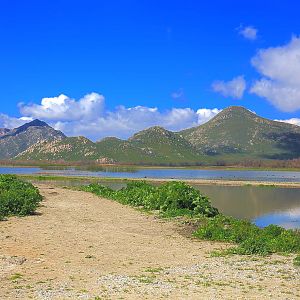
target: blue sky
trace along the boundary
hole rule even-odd
[[[295,1],[266,0],[262,1],[154,1],[89,1],[55,1],[17,1],[2,0],[0,5],[0,61],[1,107],[0,126],[16,126],[27,120],[38,117],[70,135],[84,134],[93,139],[97,139],[107,135],[127,137],[135,131],[156,124],[175,130],[203,123],[217,112],[230,105],[242,105],[267,118],[285,120],[300,124],[300,40],[298,36],[300,32],[299,4]],[[43,97],[48,99],[41,104]],[[67,96],[58,98],[62,94]]]

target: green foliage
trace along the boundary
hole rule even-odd
[[[195,216],[195,212],[188,209],[170,209],[166,211],[160,211],[160,217],[165,218],[174,218],[183,216],[187,216],[187,217],[191,218]]]
[[[0,175],[0,220],[12,215],[23,216],[34,213],[38,205],[42,198],[38,190],[31,184],[18,179],[15,175]]]
[[[214,216],[218,214],[218,210],[216,208],[212,207],[208,197],[201,194],[201,192],[183,182],[170,182],[160,186],[158,189],[159,193],[157,199],[160,204],[160,209],[163,211],[179,209],[186,209],[192,211],[196,214],[206,215],[204,216],[210,217]]]
[[[106,198],[112,198],[114,193],[114,192],[111,188],[98,184],[91,184],[87,186],[83,186],[81,189],[87,192],[91,192],[100,196],[102,196]]]
[[[297,266],[299,266],[300,268],[300,253],[299,255],[295,257],[294,261],[294,265]]]
[[[132,182],[129,182],[126,187],[118,191],[114,191],[109,188],[99,184],[91,184],[80,189],[94,193],[101,196],[119,201],[121,203],[136,206],[141,206],[145,209],[150,210],[158,210],[167,216],[190,215],[198,215],[200,214],[209,217],[214,216],[218,214],[218,210],[212,206],[208,198],[192,187],[182,182],[171,182],[162,184],[159,188],[142,181],[136,181]]]
[[[262,229],[248,221],[235,219],[235,218],[220,215],[211,219],[207,219],[205,224],[198,229],[194,234],[197,238],[219,241],[232,242],[238,244],[237,247],[230,249],[230,253],[247,254],[247,255],[254,254],[265,255],[273,253],[296,253],[300,251],[300,233],[292,230],[287,230],[275,225],[270,225]]]

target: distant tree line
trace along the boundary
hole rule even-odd
[[[5,166],[5,165],[16,166],[63,166],[61,167],[68,166],[88,167],[99,166],[134,166],[165,167],[221,167],[235,167],[258,168],[300,168],[300,158],[295,158],[297,159],[279,160],[272,159],[267,160],[251,159],[247,159],[239,161],[232,162],[224,160],[217,160],[212,163],[202,162],[201,161],[197,162],[147,162],[123,163],[115,162],[117,163],[102,164],[92,161],[84,160],[86,161],[66,161],[62,160],[54,161],[41,160],[37,161],[31,161],[27,160],[23,161],[19,160],[0,160],[0,165]]]

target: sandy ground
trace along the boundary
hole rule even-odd
[[[236,256],[222,257],[211,257],[210,251],[227,246],[221,244],[195,240],[180,234],[179,225],[172,221],[164,221],[109,200],[103,199],[88,193],[47,186],[40,184],[39,188],[45,199],[37,215],[21,218],[11,218],[7,221],[0,222],[0,299],[300,299],[300,269],[293,266],[292,261],[293,257],[275,256],[265,258]]]

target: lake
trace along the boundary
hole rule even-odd
[[[220,169],[216,170],[186,169],[166,168],[160,169],[142,168],[112,167],[102,168],[99,170],[86,170],[78,168],[40,168],[36,167],[32,168],[22,167],[0,167],[0,174],[49,174],[54,175],[75,176],[124,178],[147,178],[170,179],[170,178],[177,179],[213,179],[259,181],[282,182],[300,182],[300,172],[290,171],[265,171],[243,170],[224,170]]]
[[[263,227],[273,223],[288,228],[300,228],[300,188],[292,188],[241,186],[195,185],[202,193],[210,197],[212,204],[218,208],[222,213],[239,218],[249,219],[259,226]],[[253,171],[221,170],[170,169],[155,169],[117,170],[107,169],[100,171],[94,171],[80,170],[73,168],[69,168],[61,170],[55,169],[29,168],[19,168],[1,167],[0,174],[45,174],[75,176],[92,176],[99,177],[99,182],[117,189],[123,187],[124,183],[101,181],[101,178],[107,177],[122,178],[158,178],[195,179],[220,179],[243,180],[267,181],[280,182],[278,181],[293,182],[300,182],[300,172],[280,171]],[[56,182],[63,185],[78,184],[71,181]]]

